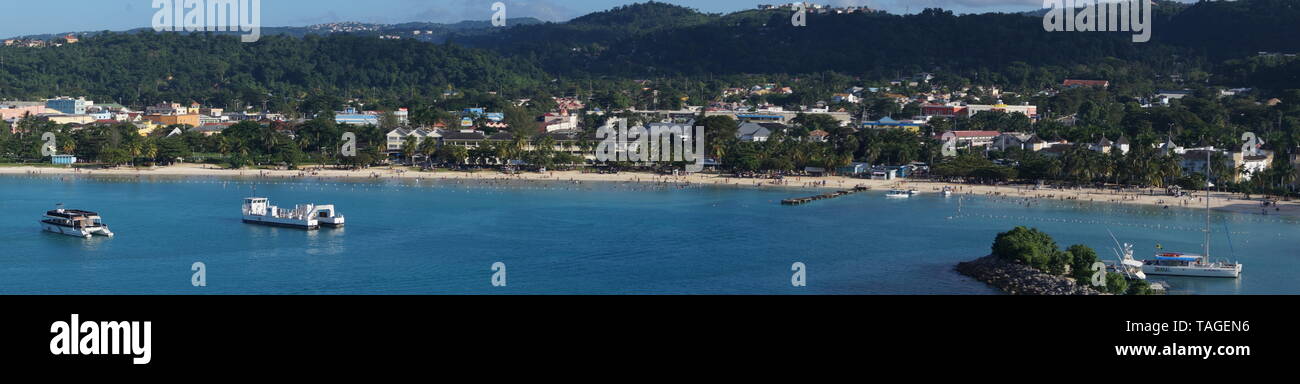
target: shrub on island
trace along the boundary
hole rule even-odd
[[[1091,267],[1100,260],[1095,251],[1086,245],[1073,245],[1062,252],[1051,236],[1034,228],[1020,226],[998,235],[992,247],[992,255],[1003,260],[1022,264],[1054,276],[1063,276],[1071,278],[1081,285],[1091,285],[1093,276],[1097,272]],[[1097,288],[1102,291],[1118,295],[1129,294],[1141,295],[1150,293],[1150,284],[1144,281],[1129,282],[1123,275],[1116,273],[1107,273],[1104,280],[1106,286]]]

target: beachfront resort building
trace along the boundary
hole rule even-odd
[[[402,148],[408,137],[415,137],[417,145],[421,144],[426,140],[439,140],[443,137],[439,131],[423,128],[412,129],[402,128],[397,128],[387,133],[386,138],[386,149],[389,154],[402,152]]]

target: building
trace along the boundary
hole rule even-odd
[[[211,136],[220,134],[227,128],[234,124],[232,123],[218,123],[216,124],[205,124],[192,129],[192,131],[196,132],[205,136]]]
[[[374,126],[379,126],[379,115],[372,113],[360,113],[353,108],[350,108],[342,112],[336,113],[335,118],[337,124],[347,124],[361,126],[371,125]]]
[[[962,105],[929,104],[921,106],[922,115],[927,116],[942,117],[951,119],[954,118],[967,116],[966,111],[967,107]]]
[[[1066,79],[1063,83],[1063,87],[1067,89],[1071,89],[1083,87],[1107,88],[1110,86],[1109,81],[1101,80],[1082,80]]]
[[[904,129],[913,132],[920,132],[921,128],[926,124],[916,121],[901,121],[893,119],[888,116],[877,121],[869,121],[861,123],[864,129],[875,129],[879,130],[892,129]]]
[[[177,114],[175,115],[146,115],[142,117],[145,119],[165,126],[176,125],[187,125],[193,127],[201,126],[200,115],[196,114]]]
[[[73,124],[80,125],[89,124],[95,122],[95,118],[88,115],[82,114],[78,115],[66,114],[52,115],[48,114],[41,117],[54,124]]]
[[[1036,106],[1030,105],[1017,105],[998,104],[994,105],[968,105],[965,111],[967,117],[971,117],[981,112],[992,112],[1019,113],[1025,115],[1035,121],[1039,119]]]
[[[1091,145],[1090,149],[1095,152],[1106,153],[1110,153],[1115,143],[1103,136],[1097,143]]]
[[[77,163],[77,158],[72,155],[55,155],[51,157],[51,163],[58,165],[72,165]]]
[[[386,138],[386,150],[390,153],[396,153],[401,152],[403,146],[408,137],[415,137],[417,140],[417,145],[422,143],[426,140],[433,140],[437,141],[442,138],[442,134],[437,131],[423,128],[414,129],[398,128],[387,133]]]
[[[1296,174],[1296,179],[1297,181],[1293,183],[1293,187],[1300,183],[1300,148],[1297,148],[1292,155],[1291,162]]]
[[[469,148],[477,148],[481,143],[487,139],[487,136],[481,132],[472,130],[460,130],[462,131],[446,132],[442,133],[442,141],[443,145],[451,145]]]
[[[1024,150],[1029,149],[1028,146],[1029,141],[1036,138],[1036,136],[1029,134],[1008,132],[997,136],[993,141],[991,148],[995,150],[1004,152],[1013,149],[1020,149]]]
[[[727,110],[709,109],[704,112],[704,117],[717,116],[727,116],[742,122],[773,123],[788,124],[800,114],[805,113],[801,111],[791,111],[777,110],[780,108],[770,108],[756,111],[745,111]],[[829,111],[820,114],[825,114],[830,116],[836,120],[842,126],[848,126],[852,120],[852,116],[849,112]]]
[[[1119,150],[1122,154],[1126,155],[1130,152],[1131,148],[1131,143],[1128,137],[1122,135],[1119,140],[1115,142],[1112,150]]]
[[[823,130],[818,129],[813,131],[809,133],[809,140],[812,142],[817,142],[824,143],[829,141],[830,134]]]
[[[46,108],[54,110],[64,114],[75,115],[80,115],[85,114],[87,108],[94,105],[94,101],[89,101],[82,98],[73,99],[68,97],[59,97],[61,98],[50,99],[46,101]]]
[[[838,93],[832,96],[832,103],[851,103],[856,104],[861,102],[861,99],[857,96],[853,94],[847,93]]]
[[[12,103],[6,102],[0,104],[0,120],[21,119],[28,116],[35,116],[47,113],[45,103]]]
[[[1274,157],[1274,152],[1265,150],[1255,154],[1249,154],[1242,152],[1233,152],[1231,157],[1232,165],[1234,172],[1234,182],[1250,181],[1255,175],[1265,171],[1273,165]]]
[[[957,143],[959,147],[986,147],[992,145],[995,139],[1002,134],[997,131],[952,131],[957,137]]]
[[[772,123],[760,123],[748,122],[740,125],[737,131],[737,138],[743,142],[765,142],[769,140],[773,132],[772,128],[783,130],[786,128],[784,125]]]

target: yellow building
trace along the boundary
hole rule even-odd
[[[200,115],[196,114],[183,114],[179,115],[148,115],[144,116],[145,119],[165,126],[176,125],[188,125],[191,127],[196,127],[200,126]]]
[[[57,124],[88,124],[94,122],[94,118],[88,115],[52,115],[46,117],[48,121]]]

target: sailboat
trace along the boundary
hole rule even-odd
[[[1242,264],[1223,261],[1210,261],[1210,248],[1212,233],[1210,225],[1210,199],[1212,195],[1207,177],[1206,199],[1205,236],[1203,254],[1199,255],[1174,252],[1160,252],[1156,254],[1155,258],[1143,261],[1142,271],[1146,274],[1151,275],[1233,278],[1239,278],[1243,268]],[[1211,162],[1211,152],[1207,151],[1206,173],[1208,176]]]

